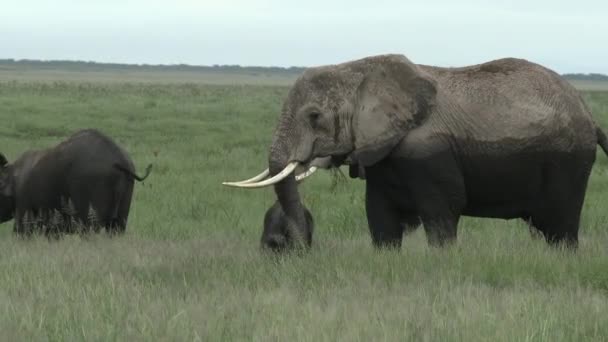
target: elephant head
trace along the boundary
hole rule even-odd
[[[341,64],[308,69],[295,83],[289,92],[276,127],[269,153],[269,172],[272,177],[261,182],[248,183],[247,187],[267,186],[273,184],[279,201],[288,219],[291,229],[302,236],[306,230],[305,212],[301,203],[293,171],[299,166],[308,166],[322,161],[326,165],[340,165],[347,159],[360,168],[371,166],[382,159],[413,129],[422,124],[434,108],[436,93],[435,82],[405,57],[400,55],[380,55]],[[240,187],[243,183],[230,183]]]
[[[4,155],[0,153],[0,223],[8,221],[12,219],[14,215],[15,205],[15,198],[13,189],[13,185],[11,168],[6,159]]]

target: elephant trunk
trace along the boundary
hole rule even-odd
[[[274,185],[275,192],[278,200],[286,216],[287,222],[287,243],[292,243],[296,246],[302,246],[305,244],[306,224],[305,210],[301,202],[295,175],[292,173]],[[290,142],[294,140],[294,136],[281,129],[286,122],[281,122],[274,137],[274,140],[270,148],[269,159],[269,171],[271,176],[278,174],[289,164],[291,155]]]

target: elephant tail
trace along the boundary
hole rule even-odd
[[[606,135],[599,126],[596,126],[596,132],[598,143],[606,155],[608,156],[608,138]]]
[[[117,169],[123,172],[128,176],[135,180],[140,181],[138,182],[144,181],[149,175],[151,171],[152,165],[153,164],[149,164],[146,168],[146,171],[144,175],[145,176],[139,176],[135,173],[128,169],[116,163],[114,166]]]

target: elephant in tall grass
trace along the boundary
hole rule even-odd
[[[293,85],[283,105],[268,156],[268,174],[253,182],[225,183],[234,186],[252,188],[273,185],[279,202],[293,231],[305,232],[306,220],[293,170],[324,160],[325,168],[350,163],[352,176],[364,178],[366,183],[366,214],[373,245],[401,247],[404,222],[422,222],[430,246],[443,246],[457,239],[457,226],[461,216],[527,220],[542,233],[548,243],[577,247],[580,215],[589,176],[596,157],[596,144],[608,154],[608,142],[577,90],[556,73],[542,66],[522,59],[506,58],[466,67],[446,68],[415,64],[402,55],[380,55],[339,64],[308,69]]]
[[[264,217],[262,238],[261,239],[261,246],[276,252],[280,252],[292,246],[294,242],[300,242],[292,236],[292,231],[290,231],[288,227],[289,223],[288,218],[277,200],[266,212]],[[310,247],[312,243],[312,237],[314,229],[314,221],[312,215],[308,209],[303,206],[306,223],[301,232],[306,246]]]
[[[127,152],[109,137],[98,130],[86,129],[75,133],[64,141],[51,148],[26,152],[12,163],[8,162],[4,155],[0,154],[0,224],[14,218],[14,232],[25,237],[35,232],[54,233],[73,232],[74,228],[96,229],[103,227],[110,233],[121,233],[125,231],[133,193],[134,181],[142,181],[150,174],[151,164],[147,168],[143,178],[137,175],[132,161]]]

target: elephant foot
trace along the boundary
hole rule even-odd
[[[427,241],[429,246],[439,248],[450,246],[456,243],[457,239],[457,232],[456,225],[452,224],[438,225],[433,224],[425,225],[425,232],[427,237]]]
[[[379,250],[400,250],[402,242],[402,240],[400,239],[394,239],[392,240],[387,240],[381,241],[373,240],[373,244],[376,249]]]

